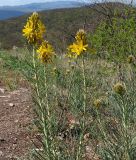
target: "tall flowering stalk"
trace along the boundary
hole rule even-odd
[[[82,29],[80,29],[76,34],[75,38],[75,42],[73,42],[73,44],[68,47],[68,57],[72,58],[76,58],[81,57],[82,59],[82,63],[81,68],[82,68],[83,84],[83,99],[84,97],[83,104],[83,112],[82,129],[82,135],[81,133],[80,138],[78,150],[76,158],[76,160],[79,160],[81,157],[81,149],[83,145],[83,141],[85,126],[85,119],[86,107],[87,95],[86,97],[87,93],[86,81],[85,68],[85,62],[84,55],[88,48],[87,40],[86,36],[86,32]]]
[[[47,86],[47,76],[45,70],[45,65],[49,63],[51,60],[54,53],[53,47],[46,41],[44,40],[45,28],[44,24],[41,21],[39,17],[38,13],[34,12],[28,19],[26,24],[24,27],[23,31],[23,35],[27,40],[30,45],[32,45],[33,49],[33,65],[35,76],[34,74],[35,80],[35,86],[38,104],[39,108],[36,110],[40,110],[37,112],[41,111],[38,114],[43,132],[43,144],[45,141],[45,145],[42,146],[45,147],[46,145],[46,151],[44,151],[45,155],[47,155],[47,157],[46,159],[52,160],[52,157],[54,157],[55,152],[54,152],[50,146],[51,146],[50,138],[49,137],[51,132],[50,131],[50,122],[49,118],[50,114],[49,107],[48,99]],[[44,98],[41,96],[40,91],[40,85],[39,81],[38,70],[36,62],[36,58],[40,59],[40,63],[41,61],[43,65],[44,63],[44,77],[45,81],[44,85],[46,94],[46,103],[45,105]]]
[[[41,43],[43,41],[45,32],[46,30],[44,25],[41,21],[37,12],[35,12],[28,18],[27,22],[22,31],[23,32],[23,36],[27,39],[28,43],[32,45],[33,49],[33,66],[36,71],[36,64],[35,60],[36,52],[37,45]],[[37,73],[35,73],[35,77],[37,81],[38,80]],[[37,86],[36,88],[38,88]]]
[[[82,29],[80,29],[76,34],[75,38],[75,42],[71,45],[68,48],[68,56],[74,58],[78,58],[80,55],[82,59],[82,67],[81,65],[82,69],[83,78],[84,94],[84,112],[85,114],[86,102],[86,83],[85,68],[85,64],[84,55],[88,48],[87,40],[86,36],[86,32]]]
[[[36,80],[36,90],[38,97],[40,97],[39,92],[38,82],[38,78],[36,64],[35,58],[36,54],[36,48],[39,43],[43,41],[43,37],[45,32],[45,27],[43,23],[41,21],[37,12],[35,12],[28,18],[27,22],[22,31],[23,32],[23,36],[27,39],[28,43],[32,45],[33,49],[33,67],[35,71],[35,73],[34,77]],[[39,100],[39,104],[42,109],[42,105],[40,99]]]

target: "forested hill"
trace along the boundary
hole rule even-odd
[[[98,4],[100,5],[95,5],[84,7],[79,8],[63,9],[59,9],[47,11],[43,11],[39,12],[41,19],[44,23],[46,27],[47,32],[46,33],[46,39],[47,39],[54,45],[58,52],[63,52],[63,49],[66,48],[67,44],[73,39],[73,36],[78,29],[81,28],[85,27],[86,31],[93,32],[98,24],[102,21],[104,20],[105,16],[103,13],[104,12],[102,4]],[[0,21],[0,43],[2,48],[10,49],[11,48],[15,45],[19,47],[20,47],[24,46],[25,42],[25,40],[22,36],[22,29],[25,24],[27,19],[30,14],[26,14],[26,15],[11,19],[3,21]],[[118,10],[123,10],[125,7],[125,5],[118,3],[110,3],[105,5],[112,11],[114,8],[118,8]]]

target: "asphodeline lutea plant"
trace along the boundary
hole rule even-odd
[[[72,45],[69,45],[68,49],[67,47],[68,51],[68,57],[75,58],[76,58],[82,54],[86,51],[87,51],[88,46],[87,42],[86,33],[83,29],[79,29],[79,30],[76,34],[75,39],[75,43],[74,41]]]
[[[51,44],[47,43],[49,42],[45,40],[45,41],[42,42],[41,46],[37,49],[38,57],[41,61],[41,62],[46,63],[50,62],[54,54],[54,50]]]
[[[52,46],[47,42],[49,41],[44,40],[44,35],[46,30],[44,25],[41,21],[39,17],[38,13],[34,12],[28,19],[26,24],[24,27],[23,31],[23,35],[28,41],[28,43],[32,45],[33,49],[33,57],[32,62],[33,60],[33,65],[34,81],[32,81],[34,89],[36,95],[35,97],[36,107],[37,105],[36,111],[37,109],[36,113],[41,123],[40,126],[40,130],[44,136],[41,138],[43,138],[42,141],[46,143],[43,146],[43,150],[45,150],[44,156],[48,158],[45,159],[53,159],[52,156],[55,157],[57,157],[53,154],[55,154],[54,147],[53,149],[54,143],[48,138],[50,137],[49,133],[51,133],[50,128],[50,107],[48,101],[48,86],[46,65],[44,65],[51,61],[51,59],[54,54],[54,50]],[[41,84],[43,89],[44,86],[45,95],[44,98],[41,94]],[[37,62],[36,58],[40,59],[40,62],[43,62],[44,66],[43,64],[41,68],[40,65],[42,64]],[[39,73],[40,70],[44,74],[40,75]],[[42,77],[42,84],[41,81],[40,77],[41,75]],[[37,153],[40,154],[40,153],[41,152]]]
[[[88,49],[87,37],[86,32],[82,29],[78,29],[80,30],[76,33],[75,40],[73,43],[74,44],[69,45],[68,49],[67,47],[68,52],[67,54],[69,58],[73,58],[78,59],[76,58],[81,57],[82,61],[81,67],[82,69],[83,85],[83,107],[82,105],[83,111],[82,109],[83,113],[83,116],[80,121],[82,133],[80,135],[78,148],[76,156],[76,160],[79,160],[82,156],[81,151],[84,147],[83,148],[84,143],[83,142],[83,138],[85,127],[85,118],[86,120],[85,115],[86,115],[87,97],[87,89],[86,82],[85,65],[85,58],[84,56]]]
[[[35,12],[28,18],[27,22],[22,31],[23,32],[23,36],[26,37],[26,38],[30,44],[35,45],[41,43],[43,41],[44,35],[46,30],[44,25],[41,21],[37,12]]]

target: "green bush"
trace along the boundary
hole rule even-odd
[[[125,57],[131,54],[131,55],[135,55],[136,53],[136,21],[135,16],[131,14],[131,16],[128,15],[128,12],[126,12],[124,16],[120,17],[116,17],[116,15],[113,19],[112,17],[111,24],[107,20],[101,23],[97,29],[96,28],[95,34],[89,36],[90,42],[91,40],[92,47],[96,49],[99,56],[109,58],[113,60],[114,59],[117,61],[119,61]]]

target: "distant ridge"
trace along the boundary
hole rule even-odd
[[[16,17],[20,16],[25,14],[25,13],[20,11],[8,10],[9,11],[5,10],[0,10],[0,20],[4,20],[9,18]]]
[[[103,11],[103,4],[96,4],[98,5],[94,5],[83,7],[63,9],[59,9],[44,11],[39,12],[40,17],[43,23],[45,24],[47,32],[46,33],[46,39],[54,46],[55,50],[59,53],[64,53],[66,50],[67,45],[71,43],[75,34],[79,29],[84,27],[87,32],[93,33],[97,27],[101,22],[105,20],[105,16],[100,12]],[[32,14],[28,13],[24,15],[16,18],[7,19],[9,20],[0,21],[0,47],[4,49],[10,49],[14,47],[12,46],[22,47],[26,44],[26,40],[22,35],[22,30],[25,24],[26,24],[27,18]],[[115,8],[119,10],[121,13],[125,11],[124,9],[129,7],[130,6],[124,4],[118,3],[108,3],[106,4],[108,8],[109,9],[114,10]]]
[[[74,8],[83,6],[86,4],[76,1],[55,1],[57,2],[53,2],[37,3],[33,3],[24,5],[16,6],[4,6],[0,7],[0,20],[7,19],[13,17],[17,17],[25,14],[26,13],[34,12],[35,11],[50,10],[54,9],[69,8]]]

